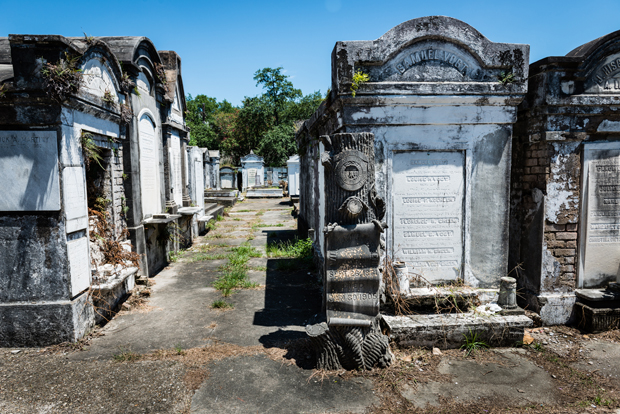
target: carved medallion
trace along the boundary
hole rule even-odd
[[[339,155],[339,160],[336,166],[336,180],[339,186],[345,190],[350,191],[356,191],[363,187],[367,180],[367,175],[368,165],[367,156],[358,150],[349,150]]]
[[[339,209],[340,213],[345,215],[350,218],[354,218],[358,216],[368,209],[368,206],[359,198],[354,196],[348,198],[341,206]]]

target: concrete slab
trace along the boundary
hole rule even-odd
[[[196,392],[192,400],[191,414],[222,413],[318,413],[362,413],[376,401],[371,382],[360,378],[347,381],[332,378],[322,381],[310,378],[312,372],[299,370],[296,366],[284,365],[278,361],[273,361],[263,355],[218,361],[210,366],[211,375]]]
[[[455,360],[446,358],[439,365],[438,372],[450,376],[452,380],[445,382],[431,382],[419,385],[416,389],[410,386],[404,386],[401,390],[402,395],[417,407],[423,408],[428,405],[439,406],[439,396],[461,402],[475,401],[480,398],[497,398],[515,405],[542,404],[554,404],[560,402],[560,395],[553,384],[551,376],[545,371],[526,358],[513,351],[495,352],[501,358],[499,363],[479,363],[474,360]]]
[[[602,342],[599,341],[586,343],[582,348],[583,352],[580,353],[583,358],[572,365],[581,370],[592,372],[596,372],[600,375],[617,379],[620,379],[620,344],[616,342]]]

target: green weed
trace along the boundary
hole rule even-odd
[[[465,356],[468,357],[473,353],[474,353],[478,350],[485,348],[489,348],[489,345],[485,342],[479,339],[479,334],[473,332],[469,328],[469,334],[463,334],[465,339],[465,343],[459,348],[466,350]]]
[[[279,257],[298,258],[300,259],[310,257],[313,255],[312,240],[308,238],[304,240],[286,241],[276,241],[268,244],[266,251],[268,257]]]
[[[234,307],[234,305],[225,301],[220,299],[213,302],[212,303],[210,306],[214,309],[233,309]]]
[[[112,355],[115,362],[131,362],[139,360],[142,356],[141,355],[121,347],[120,349],[120,353]]]
[[[186,252],[187,251],[182,249],[175,253],[170,253],[169,258],[169,262],[176,262],[180,259],[185,255]]]
[[[229,262],[221,268],[222,273],[213,284],[216,289],[221,290],[225,297],[229,296],[234,288],[249,288],[254,287],[258,284],[248,281],[247,276],[248,267],[247,263],[251,257],[261,257],[262,253],[251,246],[245,244],[231,249],[232,253],[228,256]]]
[[[207,261],[212,260],[217,260],[224,259],[228,257],[228,255],[224,254],[203,254],[195,256],[191,260],[191,262]]]

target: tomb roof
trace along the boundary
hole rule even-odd
[[[98,40],[101,40],[108,44],[110,48],[119,60],[125,63],[137,64],[138,59],[141,57],[140,48],[143,47],[147,49],[150,56],[150,60],[157,63],[161,63],[161,58],[153,43],[149,38],[141,36],[120,36],[116,37],[97,37]]]

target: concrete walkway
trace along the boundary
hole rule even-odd
[[[315,274],[303,264],[264,256],[268,243],[294,238],[296,225],[289,204],[280,200],[256,199],[237,204],[207,235],[196,240],[194,246],[151,280],[150,294],[143,303],[131,298],[131,309],[122,311],[102,329],[80,343],[37,349],[0,349],[0,413],[385,413],[426,412],[501,413],[534,412],[554,413],[615,412],[620,408],[620,357],[620,331],[586,336],[572,328],[560,327],[532,329],[533,344],[525,347],[481,350],[467,358],[461,350],[444,351],[440,356],[420,348],[394,349],[395,361],[389,369],[364,372],[319,372],[312,370],[312,353],[306,348],[304,325],[320,308],[320,291]],[[250,259],[248,278],[259,286],[235,291],[227,298],[213,286],[234,247],[244,244],[253,245],[263,256]],[[211,307],[218,299],[233,305],[234,309],[220,310]]]

